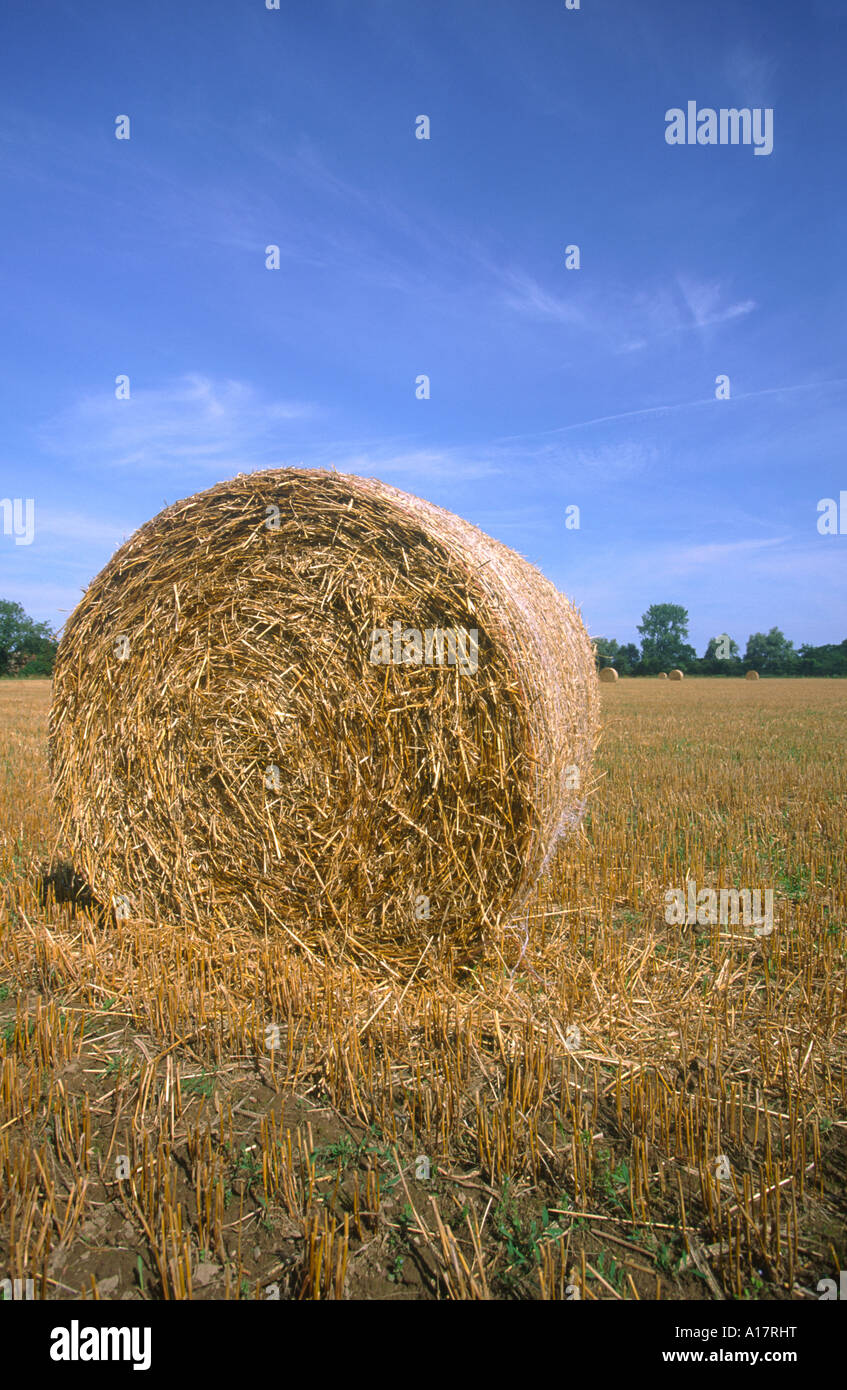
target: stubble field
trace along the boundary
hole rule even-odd
[[[0,1275],[8,1298],[229,1298],[810,1299],[847,1264],[847,1105],[845,1101],[847,918],[845,867],[847,689],[842,681],[686,679],[682,684],[632,679],[602,688],[604,730],[584,828],[563,846],[524,923],[515,923],[498,955],[461,979],[403,978],[315,960],[285,938],[112,917],[69,900],[69,871],[44,884],[45,864],[64,860],[50,804],[45,745],[50,682],[0,682]],[[773,891],[773,930],[739,922],[668,925],[665,894],[690,882],[706,887]]]

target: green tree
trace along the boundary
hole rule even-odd
[[[847,638],[840,644],[826,644],[816,647],[810,644],[803,644],[799,649],[799,670],[801,674],[815,676],[847,676]]]
[[[664,603],[650,605],[637,629],[642,636],[640,669],[646,674],[654,674],[659,671],[677,667],[684,671],[690,669],[697,660],[695,651],[688,642],[688,611],[680,605]]]
[[[637,645],[632,642],[619,647],[617,667],[621,675],[637,674],[640,666],[640,654]]]
[[[617,664],[617,660],[620,649],[616,640],[599,637],[594,640],[596,666],[599,668]]]
[[[54,635],[46,623],[37,623],[27,615],[21,605],[10,601],[0,601],[0,675],[29,674],[50,674],[57,646]],[[38,671],[30,671],[29,667],[34,661],[39,667]]]
[[[799,657],[790,640],[777,628],[773,627],[767,634],[755,633],[750,635],[742,664],[745,670],[754,669],[763,675],[785,675],[798,673],[799,667]]]

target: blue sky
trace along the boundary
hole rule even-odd
[[[684,603],[697,649],[723,630],[739,640],[777,624],[798,644],[847,637],[847,536],[819,535],[817,502],[847,489],[844,247],[847,8],[842,0],[722,0],[694,7],[661,0],[521,0],[313,0],[268,11],[263,0],[145,0],[144,5],[56,2],[6,10],[0,91],[0,177],[3,183],[0,496],[35,499],[33,544],[0,533],[0,595],[58,626],[118,544],[164,505],[242,470],[304,464],[374,475],[456,511],[530,558],[581,606],[590,633],[631,641],[650,602]],[[773,108],[774,151],[758,157],[751,146],[669,146],[664,112],[692,100],[702,107]],[[130,400],[115,399],[115,377],[130,376]],[[130,116],[130,140],[115,139],[117,116]],[[280,246],[280,270],[265,268],[268,244]],[[430,140],[414,138],[418,115],[430,117]],[[580,506],[580,530],[565,528],[567,506]],[[416,399],[418,375],[430,376],[431,399]],[[580,269],[566,268],[566,246],[580,246]],[[718,375],[730,377],[730,399],[715,399]]]

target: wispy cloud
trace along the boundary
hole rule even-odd
[[[87,544],[107,544],[118,545],[135,531],[140,522],[114,521],[71,511],[61,512],[41,509],[36,498],[36,537],[47,536],[60,541],[80,542]]]
[[[754,52],[745,45],[737,45],[728,53],[724,66],[725,75],[733,92],[736,104],[740,106],[772,106],[774,101],[774,86],[778,65],[774,58],[760,52]]]
[[[659,450],[652,442],[623,439],[589,445],[578,445],[556,437],[565,433],[558,430],[549,433],[529,434],[496,441],[491,448],[491,456],[503,473],[513,473],[518,468],[528,482],[531,477],[534,485],[543,484],[548,490],[553,485],[558,495],[561,484],[590,483],[591,488],[613,483],[642,474],[656,463],[659,457]]]
[[[720,283],[714,282],[709,283],[699,282],[687,276],[677,275],[676,282],[690,317],[690,326],[700,329],[726,322],[749,314],[757,307],[755,301],[749,299],[735,302],[725,303],[726,291]],[[677,328],[683,328],[687,325],[681,324]],[[677,331],[673,327],[667,331]]]
[[[530,275],[520,271],[506,270],[502,274],[503,288],[502,299],[506,306],[520,314],[564,324],[585,325],[587,316],[576,304],[545,291]]]
[[[684,412],[710,407],[725,410],[729,404],[756,400],[767,397],[790,397],[795,393],[814,391],[824,392],[831,387],[842,387],[847,384],[847,378],[834,378],[817,382],[798,383],[766,388],[757,391],[733,394],[730,401],[717,402],[714,396],[688,401],[656,405],[573,422],[531,435],[502,436],[498,442],[504,443],[513,440],[550,437],[609,423]]]
[[[377,447],[369,450],[353,453],[333,452],[333,464],[339,471],[391,480],[400,477],[406,481],[413,480],[419,485],[428,482],[469,480],[492,476],[504,471],[481,451],[457,448],[411,450],[407,452],[394,452]]]
[[[474,524],[491,535],[499,539],[505,534],[516,531],[523,535],[548,532],[551,524],[550,507],[539,504],[531,507],[512,507],[473,513]]]
[[[86,397],[48,421],[40,430],[40,442],[47,451],[80,464],[121,468],[230,467],[236,472],[247,464],[258,468],[278,457],[285,441],[284,424],[313,417],[316,408],[308,403],[263,398],[252,386],[234,379],[216,383],[197,373],[190,373],[163,388],[133,389],[130,400],[117,400],[113,393]]]
[[[13,576],[4,576],[4,597],[13,602],[20,603],[27,613],[38,621],[47,620],[53,629],[60,628],[80,600],[86,585],[81,581],[76,585],[51,582],[27,582],[28,577],[19,583],[14,582]]]
[[[612,352],[619,354],[640,351],[656,340],[709,329],[746,317],[758,307],[752,298],[734,298],[726,285],[716,281],[704,282],[689,274],[679,273],[671,279],[634,292],[612,282],[599,291],[577,293],[577,280],[573,271],[568,283],[573,286],[573,297],[567,298],[547,288],[526,271],[513,267],[497,267],[483,256],[483,264],[499,287],[499,301],[508,310],[530,319],[581,329]]]
[[[730,542],[714,542],[668,549],[663,553],[663,564],[666,573],[681,573],[692,569],[708,567],[727,560],[747,560],[754,554],[765,549],[784,544],[789,538],[785,536],[780,537],[744,539]]]
[[[700,332],[746,317],[759,307],[753,299],[733,299],[727,287],[717,282],[702,282],[689,275],[679,273],[669,282],[636,294],[629,305],[624,305],[617,311],[618,336],[615,350],[621,354],[643,350],[653,341],[693,332]],[[619,333],[623,325],[623,338]]]

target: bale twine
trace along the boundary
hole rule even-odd
[[[759,673],[754,670],[749,670],[745,675],[745,680],[760,680]]]
[[[676,667],[668,673],[668,679],[675,681],[682,681],[684,678],[684,673]]]
[[[668,680],[668,674],[665,672],[658,673],[658,678],[664,680]]]
[[[113,903],[119,916],[174,914],[179,919],[277,929],[325,955],[412,962],[427,945],[475,954],[520,911],[561,836],[580,823],[597,732],[598,699],[592,647],[577,611],[532,564],[457,516],[375,480],[317,470],[281,469],[239,476],[166,508],[131,537],[92,582],[67,624],[56,659],[50,727],[50,767],[67,845],[100,901]]]
[[[613,683],[618,681],[619,674],[614,667],[604,667],[599,672],[599,680],[604,683]]]

